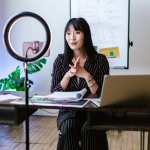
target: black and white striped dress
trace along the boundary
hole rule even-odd
[[[83,67],[85,68],[85,70],[91,74],[98,85],[99,87],[97,91],[96,90],[96,94],[100,94],[101,92],[103,81],[104,76],[107,74],[109,74],[109,65],[107,60],[105,56],[101,54],[93,54],[95,55],[88,56],[88,57]],[[55,60],[53,66],[53,70],[51,75],[52,77],[51,87],[51,91],[52,93],[56,91],[63,91],[62,86],[61,88],[60,82],[64,76],[70,69],[69,64],[66,67],[64,64],[64,54],[59,54]],[[86,121],[86,113],[85,111],[69,110],[60,109],[59,112],[57,120],[57,126],[60,131],[61,129],[61,127],[64,122],[66,122],[66,120],[70,120],[73,119],[83,121],[83,122],[82,126],[86,126],[87,123],[85,123]],[[70,79],[70,81],[66,90],[67,91],[79,91],[86,87],[87,89],[87,93],[90,94],[91,94],[91,92],[86,83],[85,79],[81,78],[80,79],[78,84],[77,78],[78,77],[74,76]]]

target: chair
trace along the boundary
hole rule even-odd
[[[104,133],[102,134],[96,138],[95,143],[95,150],[109,150],[108,144],[107,137],[106,133]],[[64,147],[63,136],[61,132],[59,132],[59,136],[57,146],[57,150],[65,150]],[[80,144],[80,141],[79,142]]]
[[[61,132],[59,132],[59,136],[57,146],[57,150],[64,150],[64,149],[63,136]]]

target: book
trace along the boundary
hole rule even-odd
[[[77,91],[69,92],[70,91],[66,92],[63,92],[57,91],[52,94],[48,95],[45,96],[45,98],[52,100],[66,100],[73,101],[71,100],[76,101],[78,101],[82,99],[85,94],[86,94],[87,90],[86,88],[82,89],[81,91]]]

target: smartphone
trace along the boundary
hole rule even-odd
[[[29,48],[29,49],[27,53],[27,58],[30,58],[34,56],[35,55],[37,54],[32,51],[34,50],[31,50],[36,48],[34,47],[36,47],[37,51],[37,53],[41,50],[42,50],[42,49],[44,46],[45,42],[38,42],[37,46],[36,44],[37,40],[36,42],[24,42],[23,45],[23,56],[26,56],[26,53],[27,49]],[[50,49],[42,56],[45,57],[49,57],[50,55]],[[32,49],[31,49],[28,47],[31,47]],[[38,49],[37,47],[38,44]]]

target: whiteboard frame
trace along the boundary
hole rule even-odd
[[[112,69],[129,69],[129,52],[130,44],[132,47],[130,40],[130,0],[128,0],[128,30],[127,35],[128,33],[127,38],[127,67],[123,66],[121,66],[109,67]],[[70,1],[70,20],[71,18],[71,0]]]

